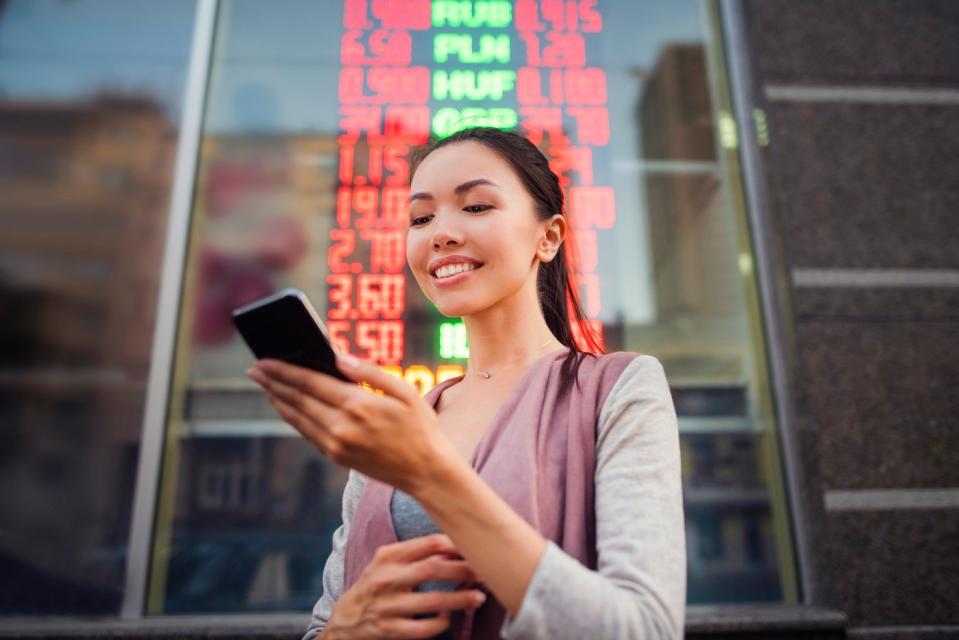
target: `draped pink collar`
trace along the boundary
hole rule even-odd
[[[620,352],[583,358],[577,378],[579,383],[560,393],[560,372],[567,348],[540,357],[522,375],[485,430],[470,458],[471,467],[518,513],[548,539],[589,568],[596,570],[595,521],[593,502],[596,426],[602,405],[621,372],[638,353]],[[344,591],[355,583],[379,546],[398,542],[389,509],[394,487],[370,478],[356,507],[344,555]],[[456,638],[497,639],[507,611],[481,583],[468,586],[486,591],[488,600],[473,612],[454,612],[451,627]],[[440,383],[423,397],[435,408],[443,391],[463,378],[459,376]]]

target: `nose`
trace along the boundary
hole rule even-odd
[[[463,237],[461,233],[450,220],[453,216],[436,215],[434,218],[433,232],[431,238],[431,246],[436,250],[446,247],[463,245]]]

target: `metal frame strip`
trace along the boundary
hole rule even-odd
[[[780,313],[775,296],[775,266],[772,256],[772,242],[763,215],[768,209],[757,136],[752,113],[754,99],[745,25],[743,0],[718,0],[728,65],[729,83],[735,116],[740,125],[740,156],[747,207],[747,217],[751,231],[762,315],[767,341],[766,345],[783,466],[797,556],[801,602],[815,602],[807,531],[802,525],[806,520],[799,492],[802,482],[798,443],[790,426],[788,403],[790,385],[780,329]]]
[[[198,0],[180,126],[173,184],[170,204],[144,416],[127,558],[124,595],[120,614],[121,618],[141,618],[144,614],[146,591],[162,459],[168,400],[187,247],[189,240],[189,229],[212,48],[219,0]]]

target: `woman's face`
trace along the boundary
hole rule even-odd
[[[430,153],[420,164],[411,181],[410,222],[407,235],[407,261],[421,289],[443,314],[449,317],[464,316],[483,310],[517,293],[531,277],[535,280],[538,261],[551,259],[560,244],[547,231],[551,223],[537,220],[533,200],[506,160],[484,145],[473,140],[448,144]]]

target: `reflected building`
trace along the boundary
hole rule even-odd
[[[145,387],[149,367],[177,130],[151,98],[103,94],[88,102],[0,101],[0,281],[5,309],[0,386],[5,424],[4,462],[0,467],[0,504],[4,504],[4,551],[17,549],[16,558],[0,558],[0,589],[18,599],[27,612],[50,598],[47,588],[77,602],[77,610],[114,610],[123,586],[124,562],[138,456]],[[10,592],[5,583],[27,575],[26,586]],[[73,579],[86,586],[73,588]]]
[[[656,65],[646,77],[636,110],[640,134],[639,155],[643,161],[657,321],[649,329],[664,365],[670,373],[676,407],[682,425],[681,442],[688,550],[688,590],[690,601],[780,600],[781,596],[770,517],[769,482],[758,473],[761,457],[744,372],[745,336],[742,328],[743,288],[736,260],[738,253],[735,222],[721,202],[725,195],[719,177],[719,163],[704,46],[697,44],[667,44],[660,51]]]

